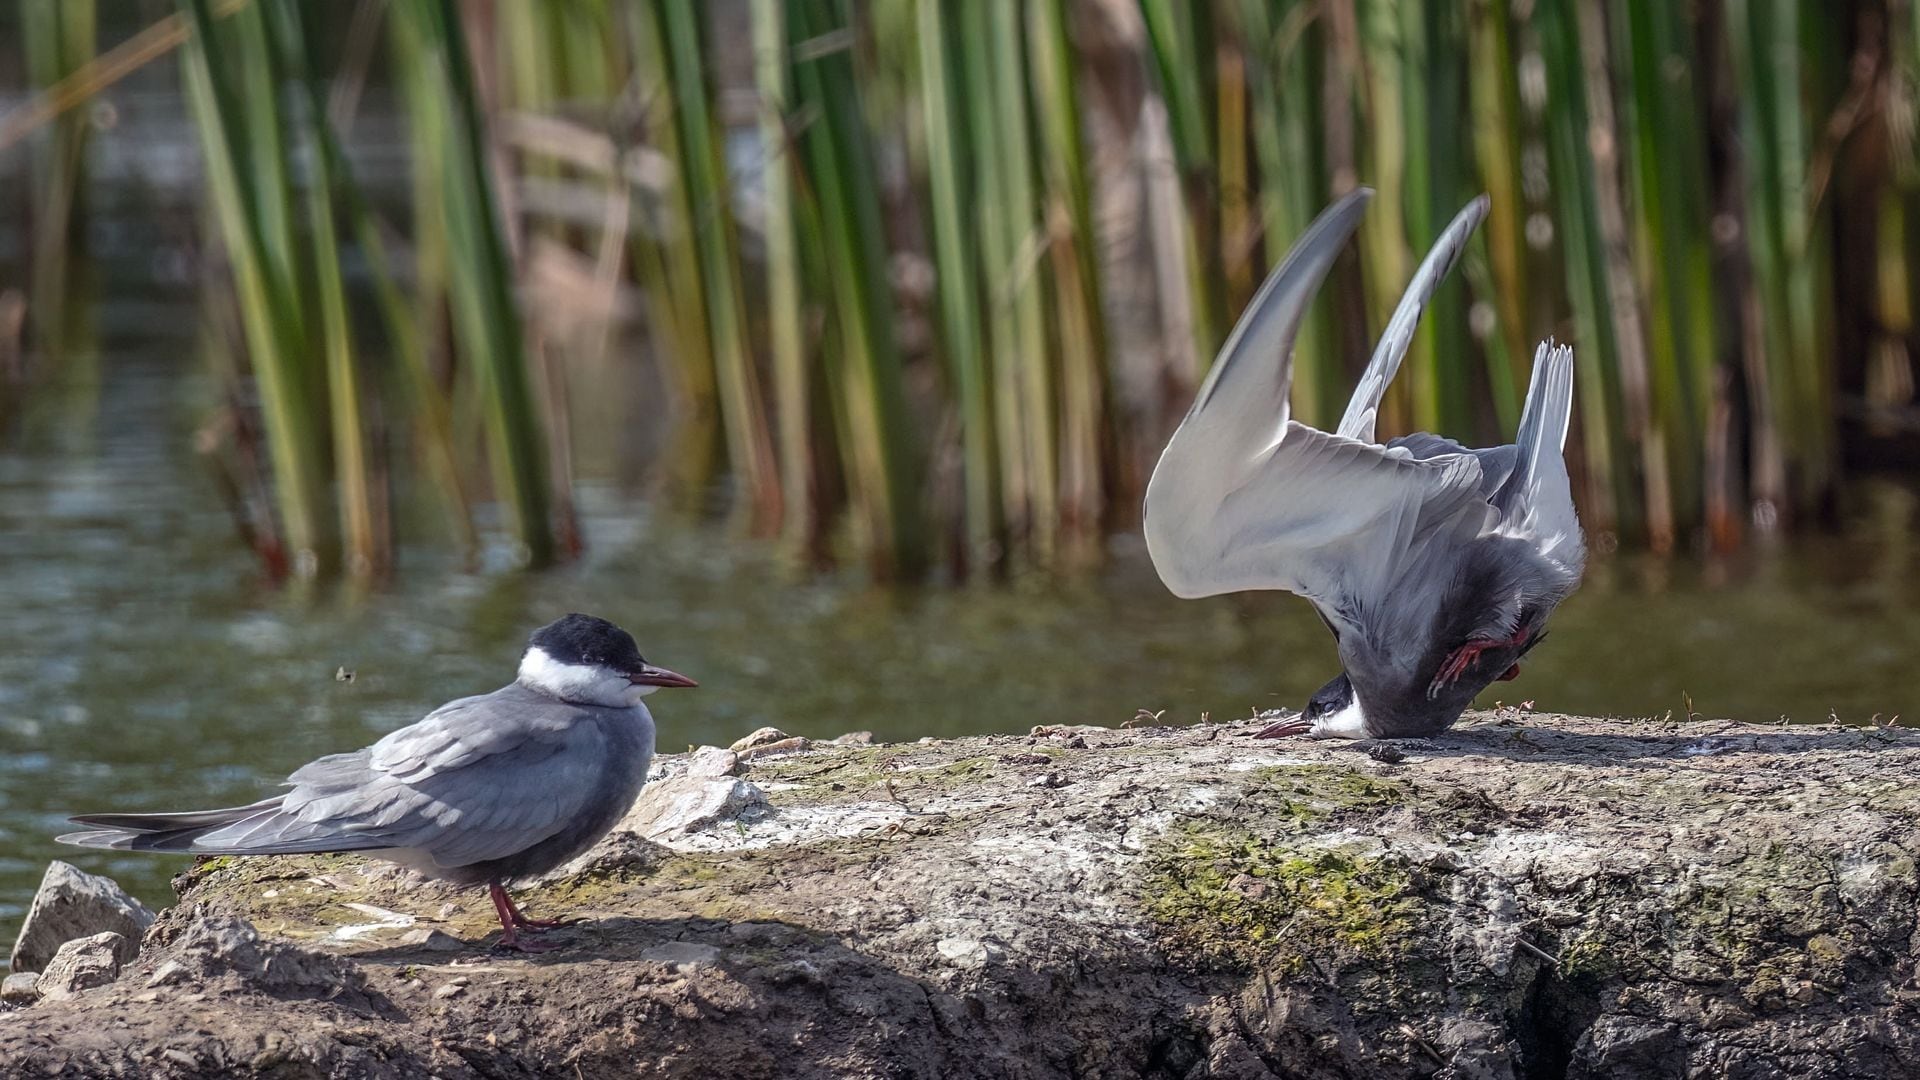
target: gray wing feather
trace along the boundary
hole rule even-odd
[[[541,756],[532,759],[531,747],[470,765],[454,773],[441,774],[417,785],[441,813],[438,827],[424,827],[403,846],[421,848],[442,866],[457,866],[509,857],[559,832],[585,812],[585,802],[597,786],[608,749],[597,728],[588,725],[581,732],[592,737],[572,740],[566,746],[552,745]],[[448,824],[459,824],[457,830],[444,830]]]
[[[370,748],[370,764],[375,770],[405,780],[460,768],[511,747],[530,737],[561,735],[578,717],[568,709],[522,708],[503,718],[502,704],[493,694],[450,701],[414,724],[389,733]],[[475,706],[486,701],[485,722],[476,722]]]
[[[451,703],[414,725],[393,732],[365,751],[366,769],[359,784],[345,790],[297,784],[287,798],[286,812],[323,830],[381,840],[386,847],[420,849],[442,866],[457,866],[510,856],[556,833],[584,811],[611,751],[605,734],[598,725],[570,707],[489,702],[482,716],[473,710],[478,698]]]
[[[1584,548],[1564,459],[1564,444],[1571,418],[1573,350],[1569,347],[1548,341],[1539,344],[1516,442],[1517,464],[1511,476],[1492,497],[1492,503],[1500,512],[1503,531],[1535,537],[1544,553],[1555,555],[1571,565],[1583,562]]]
[[[1384,445],[1389,454],[1401,452],[1418,461],[1455,454],[1471,454],[1479,460],[1482,472],[1481,491],[1490,498],[1504,486],[1518,462],[1518,449],[1513,443],[1487,448],[1469,448],[1454,440],[1433,433],[1418,432],[1391,438]]]
[[[460,699],[383,738],[370,749],[318,759],[292,774],[287,793],[246,807],[168,815],[96,815],[74,820],[101,828],[60,837],[64,841],[89,846],[220,854],[282,854],[406,848],[420,850],[441,866],[458,866],[511,856],[557,833],[582,813],[596,788],[611,748],[600,726],[571,707],[504,702],[490,695],[484,712],[474,709],[483,698]]]
[[[1220,351],[1183,424],[1183,429],[1203,412],[1210,413],[1209,425],[1231,427],[1236,433],[1263,427],[1271,441],[1287,422],[1293,345],[1303,313],[1356,227],[1373,192],[1360,187],[1319,214],[1256,294]]]
[[[113,813],[76,816],[70,819],[73,823],[94,826],[113,831],[128,830],[153,832],[190,829],[226,824],[251,812],[279,806],[280,797],[276,796],[247,806],[214,810],[158,813]]]
[[[1379,405],[1406,353],[1424,309],[1464,251],[1472,234],[1488,213],[1490,200],[1482,194],[1459,212],[1426,255],[1390,319],[1335,431],[1343,436],[1369,442],[1375,439],[1375,425]]]
[[[1307,304],[1356,226],[1369,193],[1362,189],[1323,211],[1267,281],[1230,337],[1193,406],[1163,453],[1149,482],[1143,517],[1149,552],[1162,579],[1177,596],[1194,597],[1252,589],[1284,589],[1314,599],[1330,617],[1340,618],[1390,588],[1400,556],[1420,533],[1446,524],[1478,528],[1492,511],[1480,495],[1482,472],[1476,456],[1448,454],[1425,459],[1306,427],[1288,419],[1292,343]]]

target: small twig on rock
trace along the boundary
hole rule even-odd
[[[1402,1023],[1400,1027],[1401,1032],[1418,1048],[1436,1063],[1444,1067],[1447,1063],[1444,1057],[1409,1024]]]
[[[1517,944],[1524,950],[1536,956],[1556,968],[1561,964],[1557,957],[1533,944],[1523,937],[1516,938]]]

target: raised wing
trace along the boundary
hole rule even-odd
[[[1491,203],[1483,194],[1460,211],[1436,241],[1415,274],[1388,323],[1336,429],[1339,435],[1370,442],[1375,440],[1375,426],[1379,405],[1406,353],[1424,309],[1464,251],[1473,232],[1484,219]]]
[[[1424,458],[1306,427],[1287,419],[1292,346],[1303,311],[1355,229],[1369,193],[1363,189],[1339,201],[1319,216],[1264,285],[1230,337],[1189,413],[1163,453],[1148,486],[1143,518],[1149,551],[1162,580],[1175,594],[1190,598],[1251,589],[1282,589],[1309,597],[1329,619],[1354,621],[1392,587],[1403,556],[1418,536],[1437,528],[1479,529],[1492,524],[1493,511],[1481,494],[1481,466],[1474,455],[1445,454]]]

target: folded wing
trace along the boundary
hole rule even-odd
[[[452,702],[415,724],[386,736],[371,749],[321,758],[293,773],[286,794],[243,807],[178,814],[112,814],[79,816],[72,820],[95,828],[59,837],[64,842],[95,847],[208,854],[282,854],[412,848],[442,866],[460,866],[514,855],[560,831],[583,812],[600,783],[612,747],[598,724],[566,715],[570,710],[491,704],[483,721],[471,712],[478,698]]]

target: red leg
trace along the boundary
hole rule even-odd
[[[1510,639],[1472,639],[1453,650],[1440,666],[1428,689],[1428,697],[1433,698],[1446,686],[1458,680],[1483,652],[1503,648],[1514,648],[1524,644],[1530,634],[1524,626]],[[1504,680],[1518,676],[1518,669],[1516,664],[1500,677]]]
[[[500,950],[533,953],[549,951],[562,947],[555,943],[522,939],[520,932],[522,928],[533,930],[533,924],[529,923],[514,905],[504,888],[498,881],[491,881],[488,886],[490,895],[503,928],[503,935],[495,947]]]
[[[569,925],[576,921],[571,919],[536,920],[528,917],[519,909],[502,885],[491,882],[489,888],[494,894],[496,907],[503,903],[514,927],[529,930],[543,930]]]

